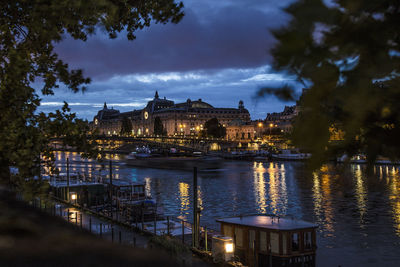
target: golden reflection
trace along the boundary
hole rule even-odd
[[[282,213],[286,214],[286,212],[288,204],[288,200],[286,182],[286,173],[285,169],[284,164],[281,164],[281,168],[280,169],[281,174],[280,189],[281,187],[280,194],[280,198],[282,201]]]
[[[279,185],[279,181],[277,175],[277,167],[276,169],[274,165],[271,161],[269,168],[268,167],[269,179],[269,193],[271,200],[271,207],[273,214],[277,214],[278,212],[279,191],[278,187]]]
[[[321,167],[320,172],[314,172],[313,175],[313,187],[312,187],[314,203],[314,210],[315,214],[318,219],[319,223],[323,228],[323,230],[330,232],[334,232],[334,227],[333,220],[334,216],[332,204],[331,181],[333,178],[329,173],[329,167],[325,165]]]
[[[145,180],[145,194],[147,197],[151,197],[151,178],[149,177],[147,177],[143,180]]]
[[[392,207],[392,211],[394,223],[394,228],[396,232],[396,235],[400,237],[400,177],[398,173],[393,171],[391,174],[391,182],[389,188],[390,192],[389,199]]]
[[[356,184],[356,194],[357,202],[360,214],[360,223],[362,223],[363,225],[364,219],[365,214],[366,216],[367,208],[366,201],[367,195],[362,173],[360,165],[357,165],[356,168],[355,172]]]
[[[198,191],[197,189],[198,197],[198,208],[199,206],[201,210],[203,207],[202,193],[201,188],[202,187],[198,186]]]
[[[319,178],[317,172],[314,172],[313,175],[313,187],[312,187],[314,202],[314,211],[319,221],[321,221],[322,202],[322,194],[321,194]]]
[[[265,182],[264,173],[266,173],[266,170],[261,162],[254,162],[253,166],[254,174],[254,191],[255,195],[256,203],[259,207],[259,211],[262,213],[267,213],[267,203],[265,195],[266,194],[265,189]]]
[[[181,212],[181,216],[185,214],[185,215],[188,214],[189,206],[190,202],[189,191],[189,184],[182,182],[180,182],[179,185],[179,195],[181,203],[180,212]]]

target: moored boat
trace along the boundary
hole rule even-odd
[[[272,159],[279,160],[289,160],[300,161],[309,159],[311,156],[311,154],[309,153],[302,153],[297,150],[291,150],[285,149],[287,150],[281,150],[280,153],[276,153],[271,155]]]
[[[250,215],[246,216],[241,216],[217,219],[221,226],[221,232],[223,236],[232,238],[233,242],[233,247],[225,250],[225,252],[234,252],[234,255],[244,264],[248,266],[315,266],[316,247],[316,233],[317,225],[312,223],[307,222],[290,218],[285,218],[269,215]]]

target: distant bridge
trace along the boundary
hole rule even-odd
[[[211,150],[225,150],[231,148],[236,148],[239,142],[235,141],[228,141],[224,139],[191,137],[183,136],[164,136],[166,137],[152,136],[129,137],[121,136],[98,136],[94,138],[98,143],[101,150],[115,151],[128,153],[135,150],[135,148],[145,146],[151,148],[157,148],[163,150],[169,150],[174,147],[177,151],[190,152],[190,153],[197,152],[206,153]],[[56,149],[62,147],[62,138],[52,138],[52,142]]]

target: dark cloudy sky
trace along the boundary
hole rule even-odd
[[[84,74],[93,78],[87,92],[75,94],[62,87],[56,91],[55,95],[43,97],[41,110],[50,111],[60,107],[63,101],[67,101],[79,117],[91,120],[105,101],[115,108],[124,111],[142,108],[154,95],[156,89],[159,94],[177,102],[200,98],[216,107],[237,107],[239,100],[243,100],[253,119],[264,118],[267,112],[280,111],[286,105],[294,103],[281,103],[273,97],[254,99],[257,89],[262,86],[277,86],[286,83],[294,83],[293,78],[276,73],[270,68],[271,58],[269,51],[276,43],[268,31],[286,24],[289,18],[281,10],[294,0],[183,0],[185,16],[179,24],[153,25],[149,28],[139,31],[135,41],[128,41],[124,35],[110,41],[106,35],[100,32],[85,42],[77,41],[67,38],[57,46],[56,51],[73,68],[83,68]]]

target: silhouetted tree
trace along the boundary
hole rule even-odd
[[[202,136],[206,137],[221,138],[225,137],[226,133],[226,128],[222,126],[219,122],[217,118],[212,118],[206,122],[204,126],[204,130],[201,133]]]
[[[308,148],[313,154],[314,168],[328,159],[345,153],[352,155],[361,151],[367,154],[370,163],[374,161],[379,154],[394,158],[400,158],[400,70],[400,2],[396,0],[334,0],[327,6],[323,0],[301,0],[290,5],[285,11],[292,16],[289,25],[273,32],[279,44],[272,51],[275,71],[284,71],[295,76],[307,89],[303,94],[299,103],[301,111],[295,122],[292,139],[296,146]],[[292,100],[296,99],[294,88],[286,85],[281,89],[264,88],[259,91],[260,95],[271,93],[285,100]],[[330,142],[332,126],[344,132],[343,142]]]
[[[132,132],[132,124],[130,118],[126,116],[125,115],[122,119],[121,123],[121,127],[120,134],[123,135],[130,135]]]
[[[164,135],[164,129],[161,119],[159,117],[155,117],[154,124],[154,135]]]
[[[108,34],[110,38],[116,38],[118,33],[122,31],[127,34],[127,38],[132,41],[135,37],[134,32],[150,25],[151,21],[166,23],[170,21],[177,23],[182,17],[182,3],[175,4],[173,0],[153,0],[123,1],[119,0],[111,1],[84,0],[44,1],[35,0],[29,1],[16,0],[3,2],[0,17],[0,44],[1,48],[0,61],[0,180],[10,182],[11,176],[10,167],[16,167],[20,178],[12,182],[24,181],[28,177],[32,177],[39,174],[41,157],[45,156],[52,163],[53,156],[49,142],[51,137],[64,137],[65,144],[78,147],[84,151],[93,148],[93,143],[88,140],[86,134],[88,127],[87,122],[77,119],[75,114],[71,114],[67,104],[62,109],[50,114],[38,113],[37,109],[41,100],[32,85],[35,81],[43,95],[52,95],[61,82],[74,92],[85,91],[85,84],[89,83],[91,79],[83,77],[82,70],[71,70],[66,63],[59,59],[57,54],[54,50],[54,44],[69,36],[75,39],[86,41],[89,35],[94,34],[97,29],[101,29]]]

